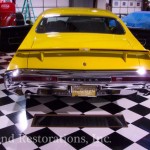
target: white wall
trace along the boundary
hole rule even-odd
[[[31,0],[35,16],[36,17],[37,17],[45,10],[50,8],[61,7],[69,7],[69,0]],[[109,0],[98,0],[97,3],[97,8],[106,9],[106,2],[107,4]],[[21,12],[22,10],[23,5],[24,1],[25,0],[16,0],[16,10],[17,12]],[[92,2],[91,0],[75,0],[76,2],[78,1],[79,3],[83,1],[84,4]]]
[[[98,8],[102,9],[106,9],[106,4],[107,0],[98,0],[97,7]]]
[[[45,10],[49,8],[60,7],[68,7],[69,5],[69,0],[30,0],[32,1],[32,5],[33,7],[34,13],[36,17],[40,15],[38,14],[40,14]],[[17,12],[21,12],[22,10],[23,5],[24,1],[25,0],[16,0],[16,10]]]

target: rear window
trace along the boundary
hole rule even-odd
[[[52,17],[42,18],[42,19],[37,27],[36,32],[39,33],[58,32],[73,32],[92,33],[98,33],[115,34],[123,34],[125,33],[123,28],[119,22],[115,19],[114,18],[102,17],[84,16],[54,16]]]

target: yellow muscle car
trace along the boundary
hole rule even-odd
[[[70,96],[77,96],[94,97],[107,94],[114,94],[119,93],[121,88],[132,89],[137,89],[144,88],[149,90],[150,84],[150,52],[143,47],[131,33],[122,21],[115,15],[110,12],[105,10],[85,8],[56,8],[47,10],[40,15],[17,51],[10,63],[4,76],[5,86],[10,91],[20,95],[25,94],[28,99],[32,95],[38,95],[43,96],[47,95]]]

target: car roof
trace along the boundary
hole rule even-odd
[[[138,11],[140,12],[135,12],[128,15],[121,19],[124,21],[128,27],[133,28],[149,29],[150,29],[150,12],[144,11]]]
[[[150,11],[139,11],[131,13],[132,14],[150,14]]]
[[[105,10],[93,8],[84,8],[78,7],[80,8],[76,7],[72,7],[70,8],[54,8],[46,10],[42,15],[46,16],[45,17],[49,15],[49,14],[53,15],[51,14],[58,15],[83,15],[87,16],[85,15],[94,16],[104,16],[116,18],[118,17],[111,12],[106,10]]]

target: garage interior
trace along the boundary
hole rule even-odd
[[[94,98],[82,97],[60,97],[56,96],[44,97],[32,97],[28,100],[23,96],[18,96],[9,92],[5,89],[3,77],[6,69],[15,52],[9,51],[5,52],[4,48],[0,53],[0,150],[51,150],[49,149],[58,150],[72,150],[76,149],[89,150],[119,150],[123,149],[128,150],[143,150],[150,149],[150,92],[146,90],[140,90],[135,93],[124,93],[121,95],[111,95]],[[135,11],[148,10],[149,4],[148,6],[149,1],[135,0],[37,0],[31,0],[35,18],[37,18],[40,13],[49,8],[62,7],[87,7],[104,9],[108,9],[120,17]],[[40,115],[77,115],[81,116],[92,115],[90,116],[99,115],[123,115],[127,125],[127,127],[89,127],[85,126],[81,127],[75,126],[65,127],[50,127],[46,125],[40,126],[33,126],[33,119],[37,114]],[[24,4],[24,0],[16,0],[16,12],[21,12]],[[134,7],[123,6],[123,2],[134,2]],[[31,21],[34,23],[34,17],[30,16]],[[32,16],[33,12],[30,12]]]

